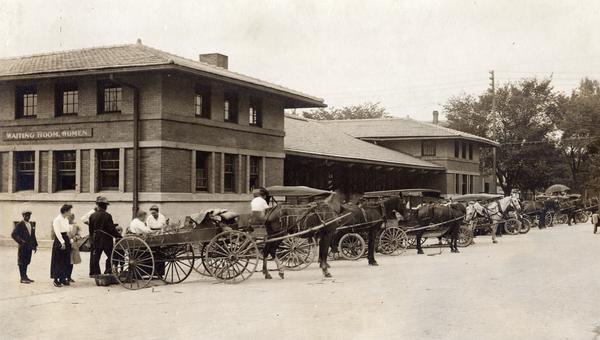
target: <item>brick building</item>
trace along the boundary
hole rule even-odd
[[[43,238],[50,234],[50,223],[63,202],[74,204],[74,213],[79,216],[92,208],[96,196],[103,195],[111,201],[110,209],[118,224],[128,224],[132,213],[132,204],[137,202],[143,210],[156,203],[166,215],[176,220],[204,208],[216,206],[246,211],[254,185],[283,185],[284,147],[284,108],[324,107],[323,100],[270,83],[229,71],[227,57],[219,54],[200,55],[200,61],[190,60],[145,46],[140,41],[136,44],[85,49],[0,60],[0,227],[0,237],[8,237],[13,222],[25,207],[34,211],[33,220],[37,221]]]

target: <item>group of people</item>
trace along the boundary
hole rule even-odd
[[[89,277],[94,278],[101,274],[100,260],[103,253],[107,257],[104,270],[105,274],[111,273],[111,254],[113,249],[114,239],[121,239],[123,230],[113,221],[112,215],[107,211],[110,204],[105,197],[99,196],[96,200],[96,206],[81,218],[82,223],[88,225],[89,234],[86,238],[81,235],[81,227],[76,223],[75,216],[72,212],[73,205],[67,204],[62,205],[59,213],[52,222],[51,237],[53,241],[51,257],[50,276],[55,287],[67,286],[75,282],[72,278],[73,266],[81,262],[80,247],[87,242],[90,250]],[[32,210],[23,210],[22,215],[22,220],[16,224],[11,236],[18,245],[18,256],[17,260],[20,276],[20,283],[29,284],[35,282],[27,275],[27,269],[38,246],[35,223],[31,222]],[[158,206],[152,205],[149,216],[145,211],[138,212],[136,217],[131,222],[125,233],[133,233],[139,235],[156,233],[165,229],[168,224],[168,219],[159,212]]]

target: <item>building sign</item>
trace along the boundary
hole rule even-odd
[[[87,128],[83,129],[69,129],[57,130],[35,131],[13,132],[4,132],[3,137],[3,141],[12,141],[35,140],[55,139],[76,138],[85,138],[93,136],[93,132],[92,128]]]

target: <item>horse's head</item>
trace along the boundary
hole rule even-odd
[[[385,215],[384,217],[387,219],[392,219],[396,218],[396,213],[398,213],[404,217],[405,217],[406,210],[405,201],[401,197],[395,196],[388,198],[384,199],[381,203],[383,207],[383,212]]]
[[[479,211],[483,208],[479,202],[469,202],[466,207],[466,211],[464,219],[464,221],[468,223],[469,222],[474,219],[478,212]]]
[[[519,198],[514,196],[511,196],[510,199],[510,203],[516,211],[520,212],[522,209],[522,207]]]

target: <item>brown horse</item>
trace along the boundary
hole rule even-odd
[[[280,277],[284,279],[283,268],[280,264],[276,253],[277,249],[283,240],[268,242],[268,239],[278,238],[298,232],[307,230],[325,223],[329,220],[338,217],[342,210],[341,202],[337,194],[333,193],[326,199],[303,207],[279,205],[267,210],[265,224],[268,237],[263,250],[263,273],[266,279],[270,279],[271,277],[267,269],[267,258],[269,254],[275,261],[277,265]],[[310,237],[314,236],[319,239],[319,264],[325,277],[331,277],[328,268],[327,257],[331,241],[340,223],[340,222],[329,223],[319,230],[302,235],[302,237]]]
[[[443,233],[439,236],[449,235],[451,240],[450,243],[451,252],[455,253],[459,253],[457,245],[458,236],[462,219],[461,217],[465,216],[466,210],[465,205],[458,203],[453,203],[446,205],[432,203],[421,206],[417,211],[417,218],[420,228],[416,232],[416,243],[418,254],[424,254],[421,245],[421,239],[424,233],[429,230],[425,227],[431,224],[445,223],[431,228],[434,230],[438,230]]]

